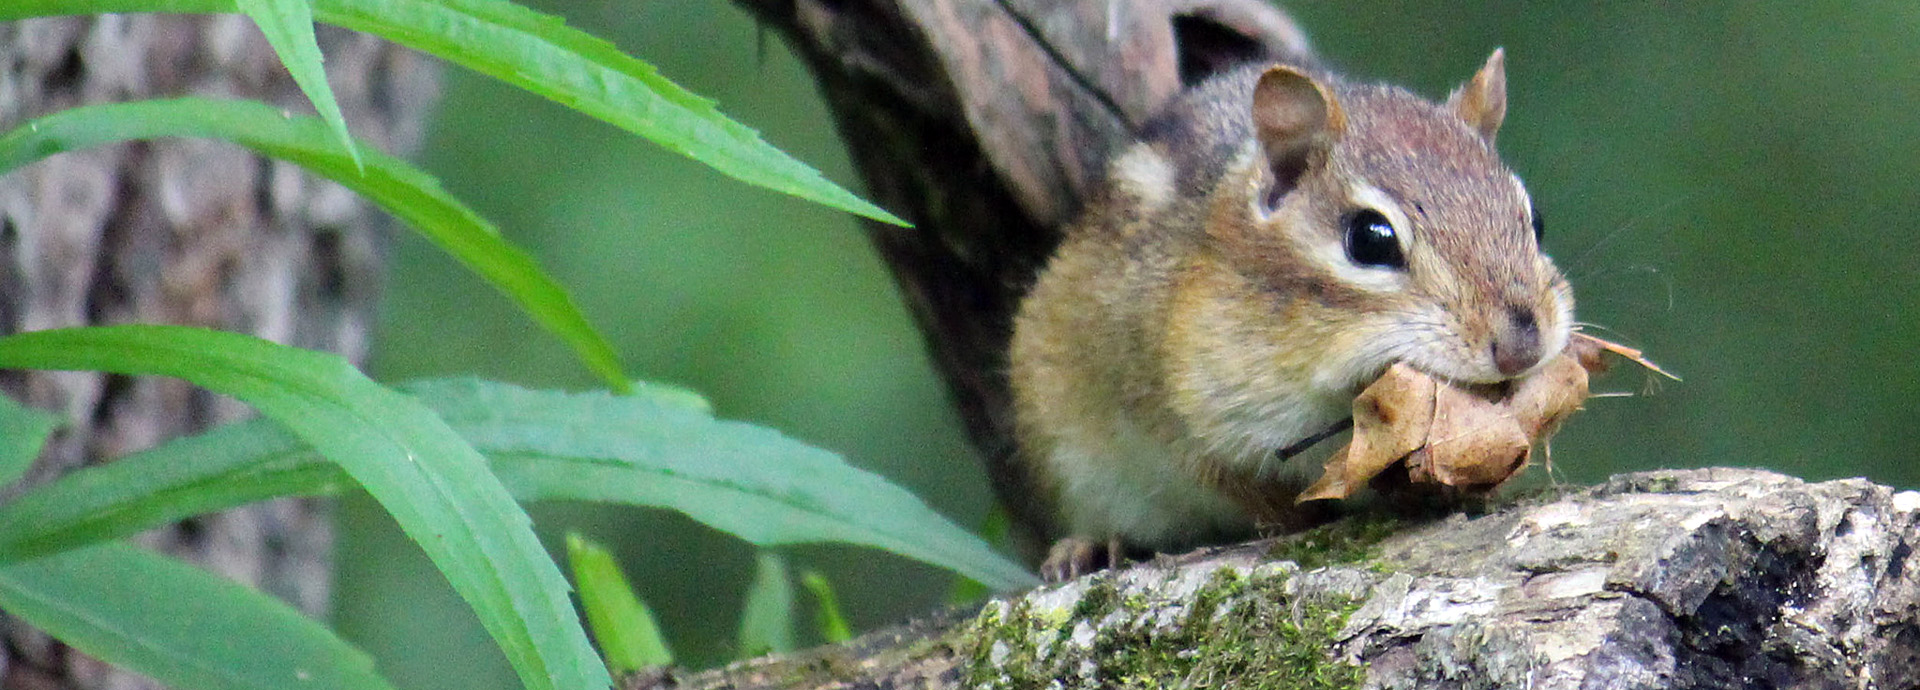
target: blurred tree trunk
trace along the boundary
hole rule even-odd
[[[385,255],[387,219],[343,188],[224,142],[196,140],[142,142],[58,156],[0,179],[0,333],[94,324],[159,323],[201,326],[247,333],[285,344],[340,353],[358,362],[365,356]],[[299,113],[312,111],[251,22],[237,15],[197,17],[128,15],[37,20],[0,25],[0,128],[76,105],[187,95],[265,100]],[[31,406],[63,413],[69,426],[54,437],[23,485],[36,485],[73,468],[122,455],[250,413],[244,406],[177,381],[92,374],[0,371],[0,390]],[[147,544],[288,600],[309,615],[324,616],[329,595],[331,526],[320,502],[284,500],[201,518],[142,536]],[[437,69],[430,60],[365,35],[322,27],[320,41],[334,89],[356,136],[402,156],[420,144],[423,119],[437,89]],[[0,614],[0,689],[151,687],[153,683],[106,667]],[[20,492],[0,487],[0,502]]]
[[[1029,543],[1046,532],[1045,517],[1031,510],[1022,469],[1010,461],[1014,439],[1004,357],[1018,300],[1059,239],[1059,231],[1101,176],[1105,157],[1182,88],[1238,61],[1262,54],[1302,62],[1312,60],[1304,35],[1285,13],[1256,0],[735,0],[784,34],[813,72],[873,200],[916,225],[910,229],[866,221],[869,234],[900,285],[1003,505],[1013,513],[1017,540]]]

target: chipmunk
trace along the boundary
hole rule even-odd
[[[1113,159],[1103,188],[1093,196],[1019,308],[1009,358],[1021,459],[1053,507],[1055,543],[1042,574],[1055,581],[1119,561],[1128,550],[1166,552],[1249,537],[1260,527],[1304,528],[1293,499],[1306,483],[1279,453],[1344,420],[1357,393],[1396,361],[1441,379],[1469,385],[1523,377],[1565,346],[1571,334],[1571,288],[1541,248],[1542,223],[1522,182],[1500,161],[1493,144],[1506,110],[1504,56],[1497,49],[1478,72],[1441,105],[1394,86],[1353,83],[1316,67],[1285,64],[1241,67],[1193,87],[1143,130],[1140,141]]]

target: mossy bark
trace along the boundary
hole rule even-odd
[[[1852,480],[1811,483],[1759,470],[1712,469],[1631,474],[1552,500],[1531,500],[1487,514],[1348,531],[1349,539],[1328,539],[1329,531],[1174,556],[992,600],[977,610],[948,612],[835,646],[698,673],[660,671],[626,680],[624,688],[1043,688],[1184,687],[1433,689],[1900,688],[1920,686],[1920,569],[1911,559],[1920,530],[1920,494]],[[1346,560],[1303,570],[1294,559],[1318,554]]]

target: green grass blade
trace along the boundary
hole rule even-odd
[[[801,581],[814,598],[816,606],[816,623],[825,642],[835,644],[846,642],[852,638],[851,629],[845,618],[831,583],[824,574],[813,570],[808,570],[802,573]]]
[[[12,484],[24,475],[36,459],[51,433],[64,424],[64,420],[50,413],[21,405],[4,395],[0,395],[0,489]]]
[[[82,370],[177,377],[250,404],[339,465],[372,495],[434,562],[496,640],[526,686],[535,690],[605,688],[612,682],[591,647],[567,597],[568,586],[531,531],[529,519],[487,467],[484,459],[433,413],[413,399],[372,382],[338,356],[286,347],[243,335],[181,327],[132,325],[38,331],[0,338],[0,368]]]
[[[442,58],[545,97],[706,164],[735,179],[903,227],[906,222],[824,179],[819,172],[763,141],[756,132],[722,115],[711,102],[682,88],[657,73],[651,65],[623,53],[607,42],[566,26],[561,18],[498,0],[312,0],[313,12],[319,21],[370,33]],[[0,4],[0,21],[48,15],[146,12],[215,13],[236,11],[235,0],[11,0]]]
[[[368,146],[363,169],[342,153],[324,124],[310,117],[288,117],[277,108],[258,102],[188,98],[78,107],[35,119],[0,137],[0,174],[55,154],[129,140],[168,137],[208,137],[230,141],[270,157],[289,161],[342,184],[372,200],[470,268],[512,300],[540,325],[566,342],[583,362],[616,391],[627,392],[631,387],[610,344],[584,317],[570,295],[527,254],[506,241],[492,224],[445,192],[432,176]]]
[[[0,506],[0,563],[36,558],[98,542],[121,538],[189,517],[279,497],[333,495],[352,483],[350,477],[272,420],[257,419],[219,427],[199,435],[175,439],[112,462],[77,470]]]
[[[610,670],[617,676],[652,667],[673,664],[673,658],[651,611],[638,597],[612,555],[603,546],[570,532],[567,537],[568,556],[583,610]]]
[[[831,541],[870,546],[952,570],[1002,590],[1032,586],[1035,578],[905,490],[830,453],[751,424],[718,420],[698,409],[642,395],[625,397],[604,394],[533,391],[504,384],[465,379],[421,382],[402,387],[429,404],[460,433],[493,458],[495,470],[521,500],[563,500],[609,502],[671,509],[760,546]]]
[[[762,140],[756,132],[722,115],[711,101],[683,89],[661,75],[651,65],[623,53],[608,42],[565,26],[562,19],[499,0],[319,0],[315,6],[324,21],[375,34],[435,55],[548,98],[706,164],[735,179],[889,223],[905,225],[904,221],[824,179],[818,172]]]
[[[0,608],[89,655],[152,678],[170,687],[204,690],[388,690],[391,686],[377,674],[370,659],[322,626],[275,599],[167,557],[120,544],[107,544],[48,558],[0,566]]]
[[[297,84],[306,95],[358,169],[362,168],[363,162],[356,142],[350,135],[342,113],[324,73],[322,56],[316,41],[311,6],[307,0],[236,0],[237,7],[254,21]]]
[[[739,658],[750,658],[772,653],[786,653],[796,649],[793,614],[794,597],[789,571],[784,559],[772,552],[763,551],[756,555],[756,574],[745,599],[737,640]]]
[[[826,452],[752,425],[715,420],[692,393],[644,384],[635,396],[531,391],[503,384],[463,379],[421,382],[406,387],[491,460],[497,476],[518,500],[598,501],[675,510],[760,546],[837,541],[883,549],[957,572],[1002,590],[1033,585],[1032,576],[903,490]],[[313,495],[335,492],[346,480],[268,420],[226,427],[73,473],[0,507],[0,561],[45,554],[99,540],[124,536],[177,519],[279,495]]]
[[[988,543],[1005,547],[1011,543],[1011,516],[1002,504],[994,502],[980,523],[979,536]],[[947,597],[947,604],[957,606],[978,602],[987,598],[993,592],[990,588],[976,580],[963,575],[956,575]]]

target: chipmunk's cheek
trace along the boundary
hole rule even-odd
[[[1446,381],[1462,384],[1484,384],[1495,383],[1511,378],[1501,372],[1490,355],[1491,349],[1483,348],[1475,352],[1479,355],[1468,361],[1462,361],[1462,356],[1466,353],[1451,353],[1431,360],[1432,365],[1424,365],[1420,362],[1410,359],[1408,363],[1412,365],[1418,370]]]
[[[1495,355],[1495,338],[1474,338],[1458,328],[1435,330],[1426,334],[1400,359],[1421,372],[1443,380],[1464,384],[1479,384],[1494,383],[1511,378],[1501,370]]]
[[[1553,305],[1552,321],[1546,328],[1549,337],[1548,352],[1557,353],[1565,349],[1570,341],[1572,335],[1574,319],[1574,300],[1570,287],[1562,280],[1551,292],[1551,301]]]
[[[1376,326],[1364,328],[1347,328],[1329,334],[1326,351],[1318,361],[1310,364],[1309,370],[1315,372],[1312,383],[1315,388],[1326,392],[1344,391],[1356,393],[1371,383],[1388,367],[1399,359],[1393,353],[1405,347],[1395,342],[1396,336],[1389,330]]]

